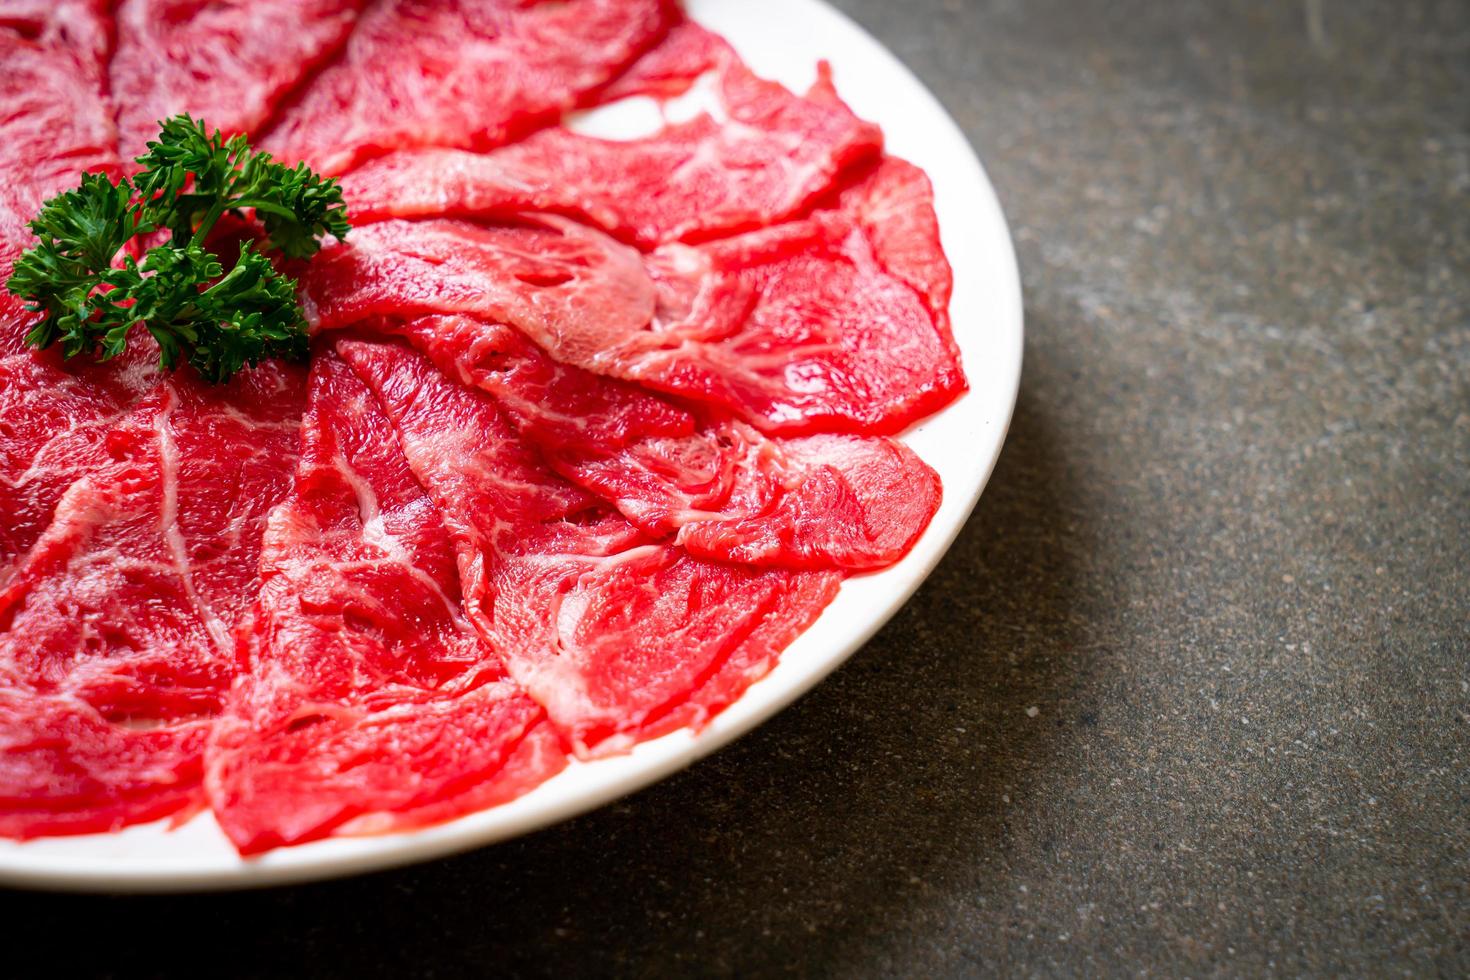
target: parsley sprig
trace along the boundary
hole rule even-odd
[[[346,237],[349,226],[339,186],[300,164],[292,169],[251,148],[243,135],[226,138],[185,114],[163,121],[160,135],[137,160],[143,169],[132,179],[113,184],[104,174],[83,174],[79,186],[47,200],[30,226],[40,241],[18,259],[6,288],[27,301],[27,309],[43,315],[26,337],[28,343],[41,349],[59,342],[66,358],[93,351],[104,360],[124,351],[132,325],[142,322],[159,344],[161,364],[169,370],[185,359],[207,380],[222,383],[243,367],[273,356],[304,357],[307,347],[306,320],[296,298],[296,280],[279,272],[251,241],[244,242],[229,266],[206,245],[219,218],[251,212],[264,228],[267,245],[287,258],[308,258],[319,249],[322,236]],[[167,231],[168,242],[148,249],[139,263],[132,254],[117,258],[131,240]]]

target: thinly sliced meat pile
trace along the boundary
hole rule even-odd
[[[490,397],[446,379],[425,358],[395,346],[345,342],[338,348],[373,390],[393,420],[414,474],[436,500],[456,541],[467,612],[483,636],[504,653],[512,675],[537,699],[580,754],[608,739],[619,749],[672,710],[684,721],[702,722],[712,699],[723,704],[724,692],[703,690],[732,658],[754,672],[774,658],[770,636],[788,640],[808,624],[831,597],[838,575],[756,569],[698,559],[671,542],[649,536],[592,497],[557,477],[515,433]]]
[[[660,90],[681,78],[686,87],[708,72],[715,97],[713,113],[665,126],[645,138],[622,141],[600,139],[561,125],[544,129],[515,144],[484,154],[441,148],[398,151],[368,163],[343,180],[349,202],[358,220],[451,214],[506,218],[522,211],[557,212],[588,221],[621,238],[645,245],[718,235],[761,226],[795,214],[833,186],[834,178],[856,162],[872,158],[881,148],[881,131],[853,115],[836,97],[826,73],[806,98],[753,75],[722,40],[692,25],[684,25],[667,45],[690,54],[650,76],[646,84],[628,81],[620,87],[636,96],[640,89]]]
[[[35,240],[27,224],[47,198],[78,183],[78,171],[117,173],[116,134],[108,103],[102,99],[111,26],[105,3],[0,0],[0,102],[7,110],[0,118],[0,165],[6,178],[0,182],[0,278],[8,279],[18,256]],[[17,297],[0,292],[0,587],[7,581],[10,571],[45,529],[62,494],[73,481],[106,457],[101,440],[154,381],[151,372],[137,370],[139,351],[135,349],[125,365],[96,366],[77,361],[63,362],[56,350],[38,354],[22,345],[30,317]]]
[[[310,269],[304,284],[309,312],[323,330],[390,313],[461,313],[510,324],[559,361],[714,406],[769,432],[895,432],[954,399],[965,383],[941,304],[948,301],[948,270],[935,239],[920,240],[930,255],[911,253],[912,234],[873,231],[872,221],[895,195],[910,195],[909,206],[929,210],[927,181],[917,169],[893,160],[865,172],[834,203],[803,218],[696,245],[669,244],[645,255],[586,225],[558,216],[521,214],[514,223],[489,224],[456,218],[383,221],[360,228],[350,241],[327,250]]]
[[[404,337],[430,357],[445,374],[493,394],[512,424],[558,474],[608,502],[650,534],[671,534],[692,553],[720,561],[799,568],[865,569],[887,566],[906,552],[937,506],[940,492],[937,476],[904,446],[887,438],[829,434],[775,440],[728,416],[690,411],[654,393],[555,362],[513,328],[464,316],[435,316],[399,323],[383,321],[361,325]]]
[[[310,366],[269,362],[213,387],[186,370],[165,376],[146,330],[107,363],[24,347],[30,316],[9,293],[0,302],[0,836],[94,832],[208,809],[243,855],[329,836],[408,830],[514,799],[579,759],[600,757],[684,726],[701,727],[774,667],[783,649],[824,611],[845,578],[902,560],[940,506],[940,478],[894,435],[953,400],[966,386],[947,316],[951,282],[925,174],[884,152],[881,132],[842,104],[826,66],[804,95],[754,75],[729,45],[662,0],[319,0],[297,2],[0,0],[0,273],[33,241],[26,220],[84,169],[121,174],[164,117],[183,111],[342,179],[355,227],[295,271],[315,338]]]
[[[103,830],[202,804],[200,781],[204,742],[237,674],[234,631],[258,586],[258,565],[265,518],[287,489],[282,466],[296,455],[303,378],[294,365],[266,365],[224,387],[211,388],[185,378],[162,380],[105,432],[102,459],[65,487],[45,530],[8,574],[0,594],[0,832],[13,836]]]
[[[242,636],[247,669],[211,739],[208,781],[223,828],[245,853],[312,838],[370,813],[374,829],[402,828],[506,798],[548,776],[565,764],[542,708],[507,678],[502,655],[474,631],[463,614],[451,543],[441,516],[412,473],[391,425],[367,388],[342,361],[327,352],[314,365],[299,466],[289,497],[271,513],[264,535],[259,596]]]

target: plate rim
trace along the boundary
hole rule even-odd
[[[945,485],[945,503],[910,554],[896,566],[844,582],[844,592],[856,580],[890,585],[880,608],[825,651],[798,650],[838,608],[841,595],[783,655],[776,668],[697,734],[682,729],[640,745],[626,755],[572,764],[565,773],[514,801],[418,830],[374,836],[337,838],[284,848],[247,860],[229,851],[222,866],[132,865],[124,857],[129,842],[167,833],[169,842],[202,847],[229,846],[206,811],[173,831],[164,822],[140,825],[109,834],[43,838],[26,842],[0,840],[0,884],[49,890],[136,893],[229,890],[290,884],[400,867],[493,844],[560,823],[663,780],[755,729],[812,689],[863,647],[907,602],[943,558],[968,521],[998,461],[1013,414],[1021,378],[1024,332],[1021,280],[1010,229],[995,189],[976,151],[942,103],[896,55],[843,12],[820,0],[687,0],[689,16],[722,32],[760,74],[766,37],[755,47],[719,22],[722,16],[752,18],[779,12],[779,19],[767,21],[772,49],[819,35],[828,39],[821,54],[832,58],[840,93],[851,94],[842,74],[862,55],[877,76],[895,79],[917,99],[921,126],[950,152],[943,169],[954,174],[954,194],[962,177],[986,219],[975,223],[990,241],[978,243],[988,252],[987,279],[1000,290],[987,296],[986,339],[965,342],[956,316],[956,336],[972,383],[978,374],[973,363],[977,353],[985,356],[990,413],[984,417],[986,439],[964,486]],[[973,385],[962,398],[901,436],[905,441],[954,413],[961,403],[981,396]],[[954,214],[937,206],[946,251],[953,257]],[[51,853],[70,847],[97,850],[89,860],[59,860]],[[877,119],[893,143],[893,120]],[[836,58],[828,47],[856,52]],[[966,286],[956,269],[956,295]],[[916,161],[933,175],[933,162]],[[816,57],[808,49],[804,57],[815,66]],[[813,35],[813,22],[825,29]]]

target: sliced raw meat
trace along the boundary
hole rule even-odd
[[[836,431],[895,432],[945,406],[967,387],[946,313],[951,275],[939,241],[928,181],[915,167],[890,159],[841,194],[838,208],[816,211],[811,218],[699,246],[669,245],[652,255],[647,267],[659,286],[659,310],[652,329],[619,350],[620,374],[658,388],[727,406],[768,432]]]
[[[267,121],[279,100],[339,49],[365,0],[120,0],[117,11],[117,46],[110,68],[111,86],[117,106],[122,157],[130,159],[144,152],[146,142],[157,137],[159,121],[183,112],[205,119],[211,128],[230,134],[252,134]]]
[[[272,513],[265,534],[260,597],[246,632],[243,676],[213,734],[207,760],[207,787],[219,823],[243,854],[317,838],[336,831],[400,829],[450,817],[513,797],[560,769],[566,758],[541,709],[507,677],[502,661],[462,616],[454,553],[440,517],[405,462],[391,425],[362,381],[328,351],[315,359],[299,469],[290,498]]]
[[[107,432],[124,417],[135,401],[154,386],[158,374],[151,364],[157,357],[143,338],[136,338],[119,360],[100,365],[86,358],[63,361],[58,350],[24,350],[0,355],[0,587],[5,583],[15,561],[34,544],[48,525],[63,493],[82,475],[111,461],[106,442]]]
[[[466,612],[488,641],[505,653],[511,674],[536,699],[579,754],[621,750],[650,732],[704,721],[770,666],[783,644],[812,621],[835,592],[840,576],[829,572],[762,571],[698,560],[681,549],[657,542],[546,469],[514,433],[488,395],[447,381],[425,358],[397,345],[339,341],[338,348],[376,394],[395,424],[411,467],[438,505],[458,549]]]
[[[172,815],[181,816],[200,806],[200,759],[210,725],[208,718],[184,719],[154,728],[131,729],[114,723],[101,713],[67,693],[45,694],[8,685],[0,690],[0,836],[22,839],[44,836],[103,832]]]
[[[158,815],[160,794],[175,808],[191,804],[198,790],[199,759],[210,715],[217,710],[230,674],[230,654],[217,648],[206,615],[200,612],[182,562],[158,530],[167,507],[160,484],[158,459],[144,456],[76,481],[58,506],[54,522],[0,595],[0,668],[7,696],[0,729],[0,834],[16,837],[110,829]],[[131,424],[114,430],[120,442],[143,443],[166,409],[156,403],[140,409]]]
[[[677,532],[676,542],[695,555],[717,560],[795,568],[873,569],[891,564],[908,551],[936,510],[941,496],[938,476],[907,448],[886,438],[834,435],[773,439],[729,418],[700,418],[647,391],[554,362],[513,328],[462,317],[427,317],[404,323],[379,323],[375,328],[402,336],[430,357],[444,373],[492,394],[522,437],[535,444],[559,474],[614,504],[621,512],[649,532],[660,535]]]
[[[805,99],[752,74],[722,40],[709,42],[715,54],[717,109],[642,138],[625,141],[598,139],[560,126],[542,130],[517,143],[485,154],[449,149],[406,150],[371,161],[343,179],[344,193],[356,221],[452,214],[503,217],[522,211],[551,211],[587,220],[620,238],[644,245],[708,237],[758,227],[793,216],[831,188],[842,172],[881,153],[882,132],[854,116],[835,95],[826,71]]]
[[[375,0],[364,12],[342,52],[294,99],[266,140],[266,147],[286,161],[305,160],[322,173],[339,174],[363,160],[398,148],[444,146],[484,149],[499,145],[553,119],[613,77],[661,37],[671,24],[674,10],[665,0],[556,0],[528,3],[523,0]]]
[[[179,401],[159,441],[166,497],[170,485],[178,487],[172,505],[196,593],[204,608],[215,611],[221,646],[232,646],[229,635],[258,592],[261,536],[267,514],[288,493],[295,468],[306,389],[306,371],[298,365],[269,361],[237,375],[226,385],[204,385],[191,373],[181,372],[170,381]],[[177,468],[176,478],[171,478],[170,465]]]
[[[870,241],[875,259],[888,274],[907,284],[922,298],[938,326],[943,341],[958,364],[959,353],[952,336],[948,311],[953,285],[952,270],[942,247],[931,182],[923,170],[898,157],[886,156],[841,191],[837,207],[854,216]]]
[[[25,226],[44,199],[76,183],[80,170],[116,172],[116,134],[108,101],[104,66],[111,27],[104,2],[35,3],[0,0],[0,95],[5,111],[0,118],[0,166],[7,175],[0,200],[4,208],[0,233],[8,247],[32,238]]]
[[[943,405],[965,387],[947,313],[952,283],[924,173],[882,153],[882,135],[840,103],[825,67],[804,97],[753,76],[723,40],[682,19],[670,0],[0,0],[0,279],[32,238],[25,221],[84,169],[119,174],[116,124],[133,156],[163,117],[185,110],[293,161],[343,175],[359,227],[299,271],[313,327],[380,334],[319,340],[305,427],[306,372],[267,364],[215,389],[184,372],[160,378],[154,343],[140,333],[123,356],[105,364],[22,348],[30,313],[0,292],[0,836],[84,833],[211,807],[244,854],[321,837],[409,829],[512,799],[565,766],[714,716],[760,679],[833,597],[844,575],[898,561],[925,528],[941,498],[937,475],[889,435]],[[600,139],[598,126],[645,113],[636,139]]]
[[[948,287],[900,278],[945,268],[938,240],[918,240],[922,255],[879,253],[862,222],[882,170],[842,196],[842,209],[818,211],[811,218],[700,245],[665,245],[642,264],[637,253],[572,220],[545,214],[514,225],[483,225],[461,220],[387,221],[355,229],[350,242],[323,250],[303,279],[306,309],[319,328],[345,326],[369,317],[459,312],[516,326],[558,361],[723,407],[767,432],[896,432],[951,401],[966,385],[946,319],[929,309]],[[910,248],[914,242],[896,235],[877,244]]]
[[[298,370],[265,364],[225,387],[210,388],[182,376],[162,383],[103,438],[108,461],[75,480],[62,496],[51,523],[0,589],[0,674],[6,694],[0,713],[0,835],[17,837],[111,829],[199,803],[200,753],[212,716],[219,710],[234,672],[233,630],[256,588],[260,533],[266,512],[284,493],[294,459],[303,378]]]
[[[596,93],[595,102],[602,104],[637,96],[669,98],[686,93],[706,72],[714,71],[733,57],[733,51],[724,39],[688,19],[679,19],[660,42],[645,53],[625,71]]]
[[[314,259],[302,277],[304,309],[317,329],[345,328],[369,317],[464,312],[518,327],[560,361],[597,370],[598,365],[612,369],[610,347],[630,335],[646,332],[655,313],[656,293],[638,252],[595,230],[557,216],[539,216],[514,225],[485,225],[462,220],[387,221],[355,228],[348,242],[328,246]]]
[[[718,517],[687,516],[676,540],[692,553],[728,561],[798,568],[878,569],[892,564],[907,554],[931,520],[940,503],[941,485],[937,474],[906,447],[887,438],[825,433],[770,441],[749,427],[735,426],[728,430],[743,437],[744,458],[740,460],[735,490]]]
[[[8,280],[17,257],[35,241],[28,225],[45,199],[78,183],[78,173],[85,170],[117,173],[116,136],[106,95],[104,61],[110,29],[105,2],[38,3],[33,0],[0,0],[0,104],[6,108],[0,119],[0,257],[0,287]],[[30,318],[17,298],[0,288],[0,354],[20,350],[25,324]]]
[[[67,49],[97,77],[105,65],[111,46],[113,27],[111,0],[0,0],[0,32],[6,32],[47,45]]]

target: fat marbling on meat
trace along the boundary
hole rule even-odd
[[[446,379],[425,357],[397,344],[345,340],[337,348],[376,394],[395,426],[413,472],[437,502],[458,551],[467,614],[488,642],[505,653],[510,674],[540,703],[574,750],[584,755],[625,749],[639,738],[683,724],[700,724],[768,669],[783,645],[809,624],[833,596],[841,574],[753,568],[705,561],[651,537],[589,495],[554,474],[517,435],[489,395]]]
[[[146,143],[158,135],[158,121],[186,112],[227,134],[254,134],[267,122],[279,102],[335,52],[353,27],[363,0],[122,0],[117,5],[117,49],[110,63],[111,88],[116,103],[122,156],[128,160],[144,152]]]
[[[408,468],[391,424],[364,383],[329,349],[314,359],[298,469],[289,496],[271,513],[265,529],[259,598],[242,628],[242,674],[211,737],[207,758],[208,792],[217,817],[229,838],[246,854],[346,831],[403,830],[499,803],[544,780],[564,765],[565,756],[541,709],[508,677],[501,656],[476,634],[462,613],[454,554],[441,517]]]
[[[302,158],[322,173],[339,174],[363,160],[392,150],[423,146],[485,148],[502,144],[554,119],[614,77],[668,31],[675,13],[667,0],[467,0],[373,0],[337,57],[296,94],[264,141],[265,148],[291,163]]]
[[[371,161],[344,177],[343,189],[357,221],[444,215],[511,216],[520,211],[555,212],[588,221],[619,238],[648,246],[685,239],[706,238],[762,226],[794,216],[832,188],[842,173],[881,154],[882,131],[855,116],[837,97],[826,68],[805,98],[752,73],[721,38],[687,23],[643,61],[659,61],[665,47],[694,48],[694,53],[651,75],[645,84],[620,80],[621,91],[686,87],[708,71],[716,107],[687,121],[669,123],[650,135],[626,140],[601,139],[561,125],[543,129],[514,144],[486,153],[440,148],[402,150]]]
[[[266,512],[284,496],[296,450],[305,373],[291,365],[265,364],[220,387],[204,385],[185,372],[161,382],[103,436],[104,459],[65,488],[49,524],[0,587],[0,834],[17,837],[105,830],[202,805],[201,756],[206,736],[236,673],[234,631],[258,587],[258,557]]]

